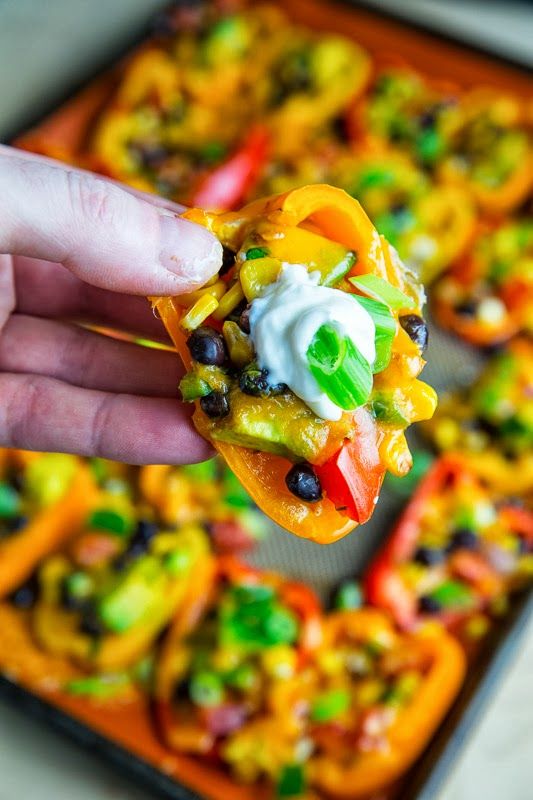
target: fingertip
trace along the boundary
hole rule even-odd
[[[176,278],[175,283],[175,293],[182,293],[190,291],[203,285],[220,269],[222,262],[222,246],[215,236],[200,225],[185,219],[166,210],[159,210],[160,222],[161,248],[159,258],[161,265]]]

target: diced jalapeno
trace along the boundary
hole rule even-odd
[[[192,702],[201,707],[213,707],[221,704],[224,694],[223,684],[221,678],[215,673],[204,670],[194,674],[189,681],[189,692]]]
[[[359,585],[356,581],[350,580],[342,583],[338,589],[334,599],[334,607],[337,609],[356,609],[361,607],[362,603],[362,593]]]
[[[7,483],[3,482],[0,482],[0,519],[6,519],[16,516],[20,510],[20,497],[17,491]]]

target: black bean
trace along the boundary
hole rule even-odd
[[[22,609],[29,609],[34,606],[39,594],[39,584],[36,575],[33,575],[28,581],[13,591],[9,597],[9,601],[16,607]]]
[[[229,248],[223,245],[223,253],[222,266],[219,272],[219,275],[222,276],[228,272],[235,264],[235,252]]]
[[[247,304],[240,315],[238,323],[242,331],[249,334],[251,329],[250,326],[250,317],[251,305]]]
[[[11,475],[9,482],[12,487],[19,493],[23,491],[25,487],[24,474],[23,472],[16,472]]]
[[[426,566],[431,566],[440,563],[444,560],[444,554],[442,550],[438,548],[423,546],[417,548],[414,554],[414,561]]]
[[[300,463],[293,466],[286,475],[285,481],[289,491],[299,498],[307,502],[318,502],[322,497],[322,489],[318,478],[311,465],[307,463]]]
[[[408,209],[407,205],[404,203],[396,203],[390,209],[392,214],[396,216],[401,216],[405,214],[405,213]],[[413,315],[411,316],[415,316],[417,315]]]
[[[250,365],[242,371],[239,378],[239,388],[245,394],[258,397],[263,396],[268,396],[270,389],[267,370],[261,369],[255,365]]]
[[[423,129],[427,129],[432,128],[436,125],[437,113],[438,109],[434,108],[426,111],[419,116],[418,120],[419,126]]]
[[[222,392],[214,391],[200,399],[200,404],[201,408],[206,415],[211,418],[220,418],[226,416],[230,411],[229,402],[226,394]]]
[[[138,522],[135,533],[133,538],[146,543],[150,542],[157,533],[158,531],[158,527],[156,523],[150,520],[140,519]]]
[[[461,316],[468,317],[475,317],[477,313],[477,309],[478,307],[476,302],[472,300],[464,301],[456,305],[454,309],[456,313]]]
[[[222,335],[212,328],[205,326],[197,329],[190,335],[187,341],[187,345],[193,359],[201,364],[222,366],[227,358],[226,346]]]
[[[22,515],[18,515],[7,520],[6,525],[9,533],[13,534],[19,532],[24,529],[27,525],[29,521],[27,517]]]
[[[423,318],[415,314],[409,314],[398,317],[401,326],[406,332],[411,339],[411,340],[415,342],[423,353],[427,347],[429,336],[428,328]]]
[[[140,162],[142,166],[150,169],[153,168],[157,168],[168,157],[168,150],[161,145],[154,143],[132,143],[129,147],[130,153]]]
[[[458,549],[466,549],[470,550],[477,549],[479,542],[477,535],[470,529],[466,528],[458,528],[453,532],[451,540],[447,548],[450,553]]]
[[[97,638],[101,636],[105,633],[105,626],[93,606],[85,608],[80,619],[79,630],[82,633],[94,638]]]
[[[333,134],[340,142],[344,143],[348,143],[350,140],[346,119],[344,115],[340,115],[333,119],[332,126]]]
[[[419,598],[419,610],[424,613],[434,614],[439,613],[441,609],[441,605],[436,599],[428,595],[424,595]]]

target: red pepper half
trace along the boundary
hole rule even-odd
[[[472,476],[459,456],[444,456],[436,462],[418,487],[390,536],[368,569],[364,581],[365,600],[372,605],[388,610],[402,628],[409,629],[417,622],[418,608],[416,596],[409,586],[405,583],[397,570],[399,564],[409,560],[417,545],[420,521],[428,499],[446,485],[453,482],[463,480],[472,480]]]
[[[267,160],[269,145],[269,138],[267,130],[262,126],[258,125],[251,129],[240,148],[227,160],[208,174],[196,188],[189,200],[190,205],[211,210],[231,210],[239,206],[246,197],[257,181]]]

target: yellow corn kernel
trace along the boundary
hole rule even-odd
[[[230,385],[230,378],[225,372],[218,367],[211,365],[195,364],[195,372],[199,378],[207,383],[213,391],[229,391]]]
[[[414,422],[431,419],[435,411],[438,400],[437,395],[434,389],[423,381],[414,380],[409,389],[409,397],[412,410],[409,416],[410,421]]]
[[[339,651],[325,650],[317,656],[317,659],[320,670],[329,676],[335,676],[343,673],[344,667],[344,660],[343,656]]]
[[[235,322],[229,321],[225,321],[223,327],[223,335],[227,346],[230,359],[233,364],[238,367],[242,367],[252,361],[254,356],[253,347],[248,337]]]
[[[295,650],[289,646],[285,645],[276,645],[263,652],[261,659],[262,666],[265,671],[271,678],[280,679],[286,679],[293,676],[296,668],[297,656]]]
[[[407,670],[399,676],[394,686],[395,693],[404,701],[410,700],[418,689],[422,679],[420,673],[415,670]]]
[[[280,262],[276,259],[268,257],[249,260],[244,262],[240,270],[239,275],[243,290],[247,300],[251,301],[260,295],[266,286],[276,281],[281,268]]]
[[[213,654],[211,660],[214,670],[221,672],[229,672],[238,667],[240,660],[240,656],[238,651],[229,647],[219,647]]]
[[[218,306],[218,300],[211,294],[204,294],[196,302],[182,319],[180,325],[186,330],[194,330],[200,326],[214,311]]]
[[[210,295],[214,297],[218,300],[223,296],[226,290],[226,285],[222,280],[218,280],[214,283],[209,283],[199,289],[192,292],[180,295],[174,298],[175,303],[182,307],[189,308],[192,306],[205,295]]]
[[[386,687],[384,681],[377,678],[368,678],[357,684],[354,693],[354,698],[357,705],[365,707],[374,705],[376,703],[380,700]]]
[[[225,293],[219,300],[219,306],[214,313],[214,318],[218,320],[222,320],[231,313],[236,306],[244,299],[244,293],[241,285],[239,281],[236,281]]]
[[[469,639],[475,640],[483,638],[487,633],[490,627],[490,621],[488,617],[482,614],[477,614],[465,622],[464,630],[466,635]]]
[[[412,457],[404,434],[402,430],[394,429],[386,431],[379,446],[379,451],[380,459],[384,466],[394,475],[401,477],[407,474],[412,466]]]
[[[434,432],[435,441],[438,448],[445,451],[452,449],[456,446],[459,438],[460,428],[457,422],[449,417],[438,420]]]
[[[533,577],[533,555],[529,554],[519,557],[518,564],[518,573],[520,577],[525,577],[529,578]]]
[[[400,567],[402,580],[407,584],[407,586],[412,589],[416,589],[420,582],[424,577],[427,569],[422,565],[415,562],[407,562]]]

